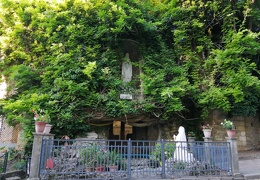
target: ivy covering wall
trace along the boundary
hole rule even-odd
[[[125,117],[129,115],[146,115],[152,118],[156,118],[159,122],[195,119],[199,121],[206,118],[209,111],[213,109],[219,109],[232,115],[254,116],[259,108],[260,92],[259,69],[260,38],[259,33],[260,25],[259,2],[254,0],[226,0],[220,1],[204,0],[120,0],[116,1],[106,0],[67,0],[63,1],[43,0],[1,0],[0,5],[0,69],[8,84],[8,94],[5,99],[1,101],[1,112],[11,125],[22,124],[27,138],[31,138],[34,124],[32,110],[38,110],[43,109],[48,111],[57,136],[66,134],[72,136],[87,132],[92,128],[88,122],[98,113],[102,112],[108,117]],[[130,40],[138,44],[139,60],[132,65],[143,70],[139,77],[141,84],[135,82],[123,83],[121,79],[121,66],[125,53],[122,45],[126,40]],[[126,87],[130,94],[142,89],[145,98],[141,101],[135,100],[130,101],[120,99],[119,95]]]

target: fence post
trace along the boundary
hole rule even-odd
[[[33,144],[31,160],[30,167],[30,172],[28,180],[37,180],[41,179],[39,177],[40,157],[41,155],[42,141],[44,139],[52,139],[54,138],[54,134],[49,134],[37,133],[33,133],[34,137]]]
[[[231,163],[233,175],[240,175],[239,167],[238,156],[237,141],[237,137],[226,137],[227,142],[231,143],[230,144],[231,152]]]
[[[194,146],[195,138],[196,137],[188,137],[189,148],[191,153],[195,154],[196,153],[195,150]]]
[[[6,169],[8,161],[8,155],[9,155],[7,151],[6,151],[4,155],[4,163],[2,169],[2,173],[5,173],[6,171]],[[0,176],[1,176],[1,175],[0,174]]]
[[[128,179],[131,179],[131,157],[132,143],[130,138],[129,137],[128,143],[127,158],[127,169]]]
[[[165,150],[164,151],[165,147],[165,143],[163,139],[161,141],[161,148],[162,152],[161,153],[162,167],[162,178],[165,179],[166,178],[165,175],[165,152],[164,154]]]

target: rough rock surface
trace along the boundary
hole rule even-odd
[[[260,149],[251,149],[253,150],[241,151],[238,152],[239,160],[243,160],[256,159],[260,159]]]

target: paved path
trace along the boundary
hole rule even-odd
[[[254,159],[250,160],[240,160],[239,163],[239,168],[241,173],[244,177],[245,180],[249,179],[260,180],[260,159]]]
[[[174,179],[177,180],[242,180],[240,179],[247,180],[260,180],[260,159],[253,159],[251,160],[239,160],[239,166],[240,172],[243,177],[240,176],[236,177],[224,177],[226,178],[220,177],[186,177],[178,179]],[[173,180],[171,179],[163,179],[166,180]],[[154,179],[148,179],[151,180],[156,180]],[[143,179],[139,179],[137,180],[141,180]]]

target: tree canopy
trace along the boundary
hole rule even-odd
[[[44,0],[1,0],[0,5],[0,69],[8,84],[8,93],[5,99],[1,101],[1,112],[12,126],[20,122],[30,138],[33,128],[33,110],[43,109],[48,111],[51,117],[51,122],[56,128],[55,135],[67,134],[72,136],[76,134],[83,133],[91,129],[90,123],[100,113],[104,114],[106,119],[123,117],[144,115],[156,122],[160,122],[201,118],[205,118],[210,110],[219,109],[232,115],[240,115],[244,116],[255,115],[259,108],[260,92],[259,70],[260,34],[260,2],[253,0],[225,0],[221,1],[205,0],[120,0],[116,1],[106,0],[66,0],[62,1]],[[124,83],[121,79],[121,65],[126,53],[124,46],[125,42],[133,42],[138,48],[138,61],[132,62],[142,72],[132,82]],[[120,93],[125,92],[134,94],[142,91],[144,98],[130,100],[120,99]]]

